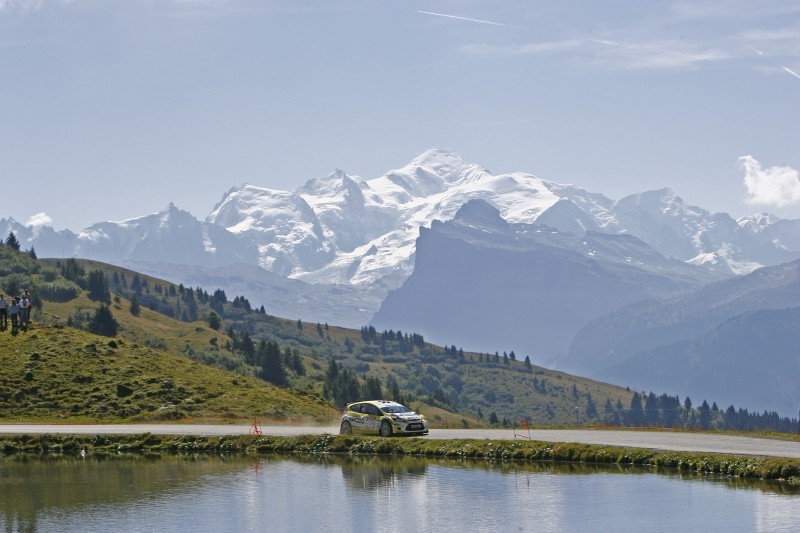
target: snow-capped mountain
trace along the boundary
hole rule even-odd
[[[255,265],[277,274],[312,284],[353,285],[382,296],[400,286],[412,273],[419,229],[429,227],[434,220],[449,221],[467,201],[478,198],[491,204],[508,223],[543,224],[579,236],[586,232],[635,235],[662,254],[729,275],[747,273],[763,265],[774,265],[800,258],[800,222],[761,215],[735,221],[725,213],[714,213],[686,204],[669,189],[645,192],[616,201],[571,185],[556,184],[528,173],[516,172],[497,175],[450,152],[433,149],[420,154],[405,166],[368,181],[338,170],[323,178],[312,179],[292,193],[251,185],[239,185],[228,190],[203,223],[172,205],[160,213],[120,222],[102,222],[75,234],[68,231],[57,232],[46,226],[27,228],[11,220],[0,220],[0,231],[14,231],[26,249],[35,246],[38,255],[54,257],[78,256],[111,262],[148,261],[167,269],[169,264],[220,267],[237,263]],[[357,317],[376,310],[356,303]],[[327,320],[331,317],[307,317],[299,307],[295,315],[308,319]]]
[[[231,189],[206,220],[239,235],[249,235],[259,245],[260,265],[269,270],[311,283],[364,284],[379,283],[393,289],[411,274],[418,228],[430,226],[433,220],[450,220],[461,206],[471,199],[484,199],[499,210],[502,217],[510,223],[540,223],[579,235],[587,231],[635,235],[664,255],[728,274],[745,274],[761,266],[777,264],[800,257],[799,221],[783,221],[767,216],[737,222],[725,213],[715,213],[687,204],[670,189],[645,192],[616,201],[571,185],[556,184],[527,173],[493,174],[476,164],[468,163],[455,154],[434,149],[417,156],[408,165],[369,181],[338,170],[325,178],[311,180],[293,193],[245,185]]]
[[[433,220],[450,220],[464,203],[475,198],[489,201],[509,222],[531,222],[558,204],[568,206],[566,210],[553,209],[548,219],[553,226],[557,222],[576,230],[598,229],[608,223],[608,213],[613,202],[601,195],[588,193],[576,187],[555,184],[524,173],[494,175],[477,165],[464,162],[458,155],[438,150],[430,150],[415,158],[406,166],[369,181],[337,171],[326,178],[309,181],[294,194],[244,185],[230,190],[206,221],[224,226],[231,232],[251,235],[259,244],[263,267],[312,283],[369,284],[382,281],[395,288],[412,272],[416,238],[420,227],[429,226]],[[276,217],[283,223],[282,231],[277,231]],[[321,258],[329,260],[320,267]]]
[[[118,222],[100,222],[75,234],[69,231],[55,232],[52,227],[45,226],[33,228],[22,226],[12,220],[0,222],[0,227],[7,226],[9,231],[14,231],[23,248],[35,247],[38,255],[44,257],[79,257],[113,263],[128,260],[198,265],[205,267],[216,267],[236,263],[255,264],[259,253],[251,240],[242,238],[217,225],[200,222],[189,213],[170,204],[164,210],[150,215]]]

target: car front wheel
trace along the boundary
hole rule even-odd
[[[387,421],[383,421],[381,424],[380,429],[380,435],[384,437],[388,437],[392,436],[393,432],[391,424]]]
[[[343,421],[341,424],[340,430],[340,434],[347,435],[351,435],[352,433],[352,427],[349,421]]]

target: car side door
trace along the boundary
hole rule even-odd
[[[379,409],[375,406],[371,404],[364,404],[362,412],[366,415],[365,418],[365,429],[373,430],[377,431],[380,427],[380,420],[382,415]]]
[[[366,416],[361,412],[365,404],[356,404],[350,406],[348,410],[348,418],[353,428],[367,429],[365,424]]]

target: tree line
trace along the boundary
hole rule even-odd
[[[614,406],[607,399],[602,412],[597,413],[603,424],[611,426],[679,428],[686,429],[759,431],[771,431],[788,433],[795,432],[798,428],[798,420],[790,417],[783,417],[775,412],[766,411],[760,413],[742,408],[736,409],[732,404],[724,410],[719,409],[715,401],[710,406],[705,399],[700,406],[695,407],[688,395],[682,403],[678,396],[671,396],[664,394],[657,396],[652,392],[646,393],[633,392],[629,406],[625,409],[619,399]]]

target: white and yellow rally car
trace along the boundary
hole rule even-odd
[[[341,417],[340,434],[351,434],[355,431],[377,431],[381,436],[388,437],[394,434],[424,435],[428,433],[428,425],[424,416],[416,413],[404,405],[392,401],[380,400],[362,401],[347,404]]]

